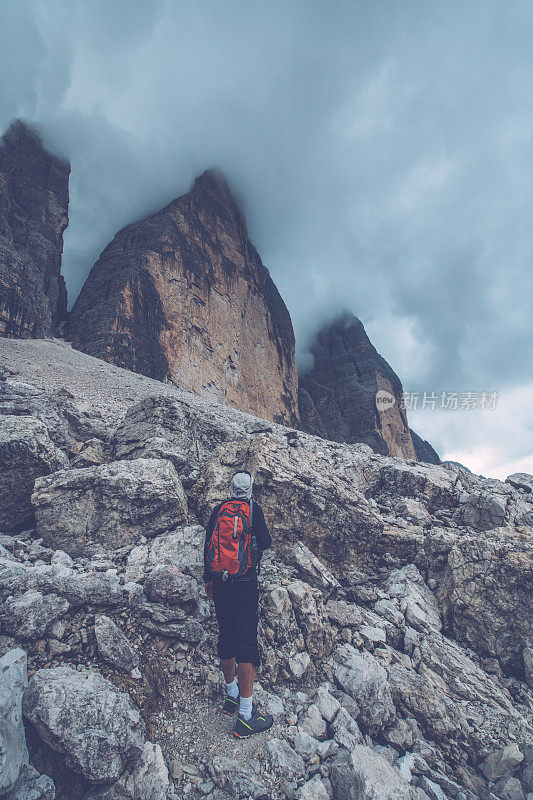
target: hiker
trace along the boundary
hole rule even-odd
[[[260,665],[257,641],[258,607],[258,575],[262,551],[271,546],[271,540],[262,508],[252,498],[253,477],[248,471],[239,471],[233,477],[230,488],[230,498],[214,508],[207,525],[204,552],[204,579],[207,596],[213,598],[219,629],[218,654],[226,685],[227,695],[222,709],[229,717],[239,710],[233,733],[238,738],[245,738],[269,729],[273,723],[273,716],[260,713],[252,701],[253,687],[256,669]],[[238,665],[238,683],[236,679],[236,661]]]

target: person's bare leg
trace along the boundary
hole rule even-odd
[[[239,663],[238,668],[238,680],[241,697],[248,698],[252,695],[256,669],[254,664],[250,663]]]
[[[220,660],[220,664],[224,677],[226,684],[231,684],[235,677],[235,658],[228,659]]]

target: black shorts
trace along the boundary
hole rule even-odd
[[[216,615],[219,627],[218,650],[219,659],[228,659],[235,658],[238,663],[251,663],[258,667],[260,662],[257,641],[258,609],[258,584],[256,580],[246,581],[226,581],[214,580],[212,586]]]

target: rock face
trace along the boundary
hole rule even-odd
[[[0,659],[0,797],[15,787],[23,763],[28,762],[28,754],[22,720],[22,699],[23,691],[27,683],[27,664],[25,652],[19,648],[8,653]]]
[[[21,122],[12,124],[0,143],[0,335],[12,338],[39,338],[56,333],[59,324],[66,318],[66,290],[64,280],[60,273],[64,231],[68,223],[68,186],[70,165],[47,153],[37,136]]]
[[[429,442],[421,438],[411,427],[410,430],[411,438],[414,446],[417,459],[427,463],[440,464],[441,462],[439,455]]]
[[[418,437],[418,449],[413,440],[407,422],[406,410],[401,407],[402,386],[398,377],[389,365],[379,354],[370,341],[360,320],[351,314],[344,314],[333,323],[320,331],[312,350],[314,357],[314,367],[299,378],[299,408],[302,427],[308,432],[339,442],[353,443],[360,442],[367,444],[377,453],[409,459],[440,462],[434,450]],[[376,406],[376,395],[378,391],[384,392],[385,403]]]
[[[124,462],[113,462],[101,466],[59,471],[36,481],[32,498],[38,529],[45,540],[72,555],[80,555],[92,543],[117,546],[134,543],[145,533],[154,536],[185,521],[187,514],[187,501],[177,474],[171,462],[160,459],[134,459],[124,470]]]
[[[52,749],[65,754],[68,765],[90,780],[98,783],[117,779],[126,767],[140,758],[144,744],[144,725],[138,712],[132,705],[127,695],[117,691],[112,684],[93,671],[81,673],[68,667],[59,667],[54,669],[38,670],[30,681],[23,698],[23,712],[25,717],[32,722],[44,740]]]
[[[464,536],[455,543],[448,556],[447,567],[439,591],[439,597],[455,638],[488,657],[497,658],[506,670],[520,674],[523,670],[523,650],[533,639],[533,544],[531,540],[531,529],[524,529],[523,533],[516,532],[511,537],[504,528],[488,532],[483,538]]]
[[[36,478],[67,466],[69,462],[65,454],[54,445],[44,424],[34,416],[11,416],[0,414],[0,529],[4,531],[16,531],[31,523],[33,519],[33,511],[30,500],[32,490]]]
[[[68,331],[75,347],[112,363],[157,379],[173,382],[200,395],[290,426],[297,422],[297,382],[292,324],[283,300],[247,236],[245,220],[233,200],[224,178],[216,171],[208,171],[195,181],[192,191],[174,201],[154,216],[121,229],[96,262],[71,312]]]

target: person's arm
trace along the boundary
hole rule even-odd
[[[204,567],[203,578],[205,585],[206,593],[210,598],[212,595],[211,589],[212,583],[212,577],[209,568],[207,559],[208,545],[212,535],[214,528],[219,508],[218,505],[211,513],[206,529],[206,533],[204,545]]]
[[[261,552],[269,548],[272,544],[272,540],[265,518],[263,510],[258,504],[254,504],[253,513],[253,531],[255,534],[259,551]]]

